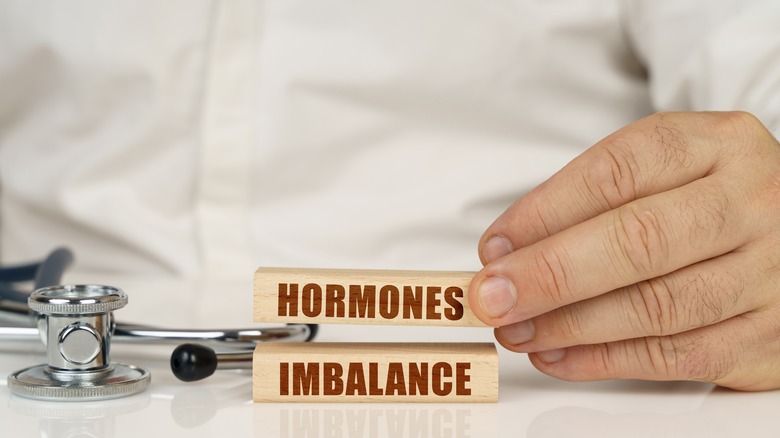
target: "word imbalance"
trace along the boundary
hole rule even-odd
[[[466,272],[300,269],[280,268],[260,268],[255,272],[254,293],[254,321],[259,322],[313,323],[390,324],[399,325],[480,326],[485,326],[471,312],[466,294],[474,273]]]
[[[427,344],[353,343],[259,343],[256,348],[253,359],[254,402],[493,402],[497,401],[498,381],[498,361],[495,346],[489,343]]]

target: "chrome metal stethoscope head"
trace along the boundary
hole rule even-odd
[[[113,311],[124,307],[128,302],[127,296],[121,289],[100,285],[62,285],[39,289],[31,294],[28,302],[31,310],[37,312],[39,333],[46,346],[47,363],[17,371],[8,377],[8,388],[17,395],[31,398],[62,401],[71,400],[91,400],[116,398],[141,392],[149,385],[151,377],[149,371],[136,366],[110,362],[109,356],[111,339],[114,330]]]

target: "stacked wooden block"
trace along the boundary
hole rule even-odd
[[[489,343],[264,343],[258,344],[253,357],[253,397],[256,402],[496,402],[498,394],[498,359],[495,345]],[[255,273],[254,290],[254,322],[373,324],[436,326],[486,326],[471,313],[466,295],[473,273],[459,272],[349,270],[259,268]]]

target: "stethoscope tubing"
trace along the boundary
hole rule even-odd
[[[316,333],[316,326],[304,324],[292,324],[282,327],[257,328],[245,329],[166,329],[154,327],[135,325],[117,324],[111,340],[123,343],[175,344],[185,342],[211,343],[231,349],[249,349],[259,342],[303,342],[311,340]],[[0,326],[0,340],[7,341],[37,341],[41,340],[38,328],[34,327],[12,326]]]

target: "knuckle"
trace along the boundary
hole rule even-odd
[[[555,323],[553,329],[556,336],[565,339],[579,339],[584,335],[583,326],[582,313],[576,304],[572,304],[558,309],[554,313],[555,317],[554,319]]]
[[[669,113],[656,113],[648,118],[648,122],[653,126],[649,131],[648,146],[651,152],[655,153],[656,159],[654,166],[660,171],[673,167],[678,168],[687,168],[693,165],[695,157],[690,150],[687,137],[676,121],[677,117],[673,114]]]
[[[633,330],[643,336],[654,335],[659,336],[674,333],[678,327],[678,311],[676,302],[669,287],[663,279],[653,279],[635,284],[629,290],[629,301],[631,305],[631,311],[635,317],[630,320],[634,325]]]
[[[688,234],[688,242],[694,249],[709,244],[723,233],[728,224],[729,212],[731,208],[729,197],[725,194],[725,190],[717,188],[701,189],[695,197],[688,198],[680,209],[684,219],[684,223],[690,224],[692,228]]]
[[[571,276],[569,272],[567,257],[563,257],[561,251],[551,250],[543,250],[537,252],[534,258],[534,271],[536,278],[536,283],[540,292],[550,301],[555,304],[560,305],[567,303],[568,299],[571,295],[572,287],[570,280]]]
[[[715,135],[726,138],[741,138],[756,139],[756,133],[768,132],[762,123],[757,117],[750,113],[745,111],[728,111],[715,113],[712,131]],[[756,144],[752,142],[747,144]]]
[[[630,373],[634,376],[642,376],[655,380],[687,379],[684,369],[685,352],[680,349],[674,336],[652,336],[648,337],[636,338],[625,342],[627,360],[634,368]]]
[[[533,242],[541,240],[552,235],[559,227],[552,224],[561,222],[555,215],[556,211],[547,211],[543,212],[541,208],[537,205],[534,208],[530,209],[530,218],[526,223],[535,235],[535,240]]]
[[[677,353],[670,344],[668,337],[642,337],[623,341],[603,344],[594,347],[592,361],[598,371],[603,377],[612,378],[647,378],[661,380],[667,380],[675,377],[677,365]]]
[[[737,365],[736,356],[701,336],[693,338],[677,335],[673,336],[649,337],[635,340],[642,345],[637,345],[638,356],[647,358],[643,363],[645,367],[644,372],[665,379],[679,379],[712,382],[721,381],[734,371]]]
[[[777,160],[778,141],[760,120],[751,113],[743,111],[731,111],[714,113],[714,119],[708,127],[708,134],[719,139],[723,142],[727,142],[727,145],[733,148],[735,142],[741,146],[731,154],[733,162],[737,162],[736,158],[740,158],[740,162],[753,164],[758,163],[765,163],[769,160]]]
[[[670,337],[670,342],[675,350],[677,359],[676,373],[682,378],[690,380],[710,382],[716,383],[723,380],[735,370],[738,364],[736,357],[730,350],[702,338],[695,338],[682,342]],[[723,344],[725,340],[718,340],[718,344]]]
[[[671,337],[665,336],[656,336],[637,339],[635,349],[639,358],[646,357],[648,360],[638,361],[646,368],[642,371],[663,378],[674,378],[680,375],[678,372],[680,353]]]
[[[605,377],[619,377],[619,373],[616,371],[621,368],[615,362],[615,358],[622,357],[622,354],[615,354],[615,349],[620,348],[620,344],[608,343],[594,345],[593,354],[593,362],[599,374]]]
[[[685,297],[683,307],[689,309],[688,315],[690,328],[702,327],[723,320],[725,315],[731,315],[740,301],[746,286],[743,279],[723,274],[710,273],[706,275],[700,274],[690,279],[680,287],[680,296]]]
[[[645,276],[649,276],[666,264],[669,258],[669,244],[662,226],[662,221],[658,214],[649,209],[638,208],[630,204],[617,211],[616,224],[609,229],[613,230],[611,241],[612,250],[615,254],[615,259],[623,264],[629,272]]]
[[[639,173],[638,164],[634,155],[622,139],[617,138],[598,149],[594,150],[594,163],[586,168],[581,176],[583,184],[577,186],[586,191],[587,198],[594,201],[598,210],[613,209],[631,200],[635,199],[639,190],[639,182],[636,177]]]

